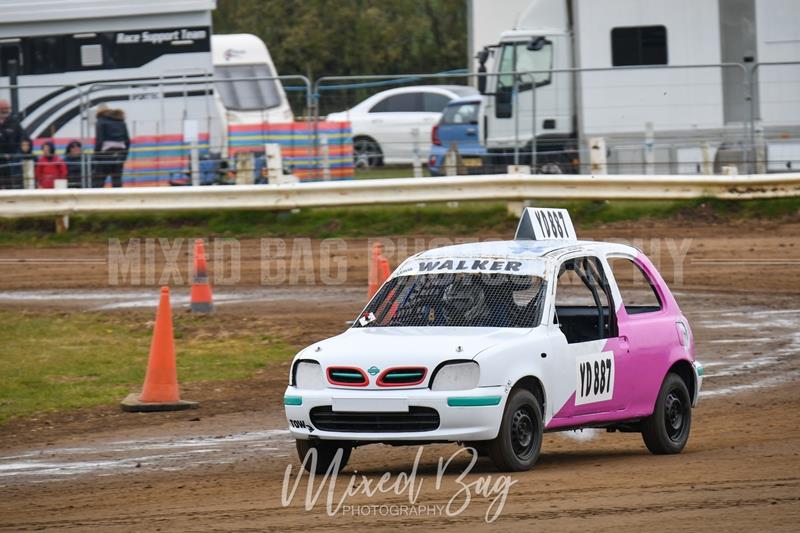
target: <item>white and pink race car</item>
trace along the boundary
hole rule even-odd
[[[693,336],[689,324],[661,276],[644,253],[627,245],[577,240],[568,212],[560,209],[526,208],[514,240],[465,244],[433,249],[410,257],[398,267],[346,332],[304,348],[294,359],[284,400],[287,419],[305,467],[320,472],[345,466],[353,447],[372,443],[405,444],[459,441],[490,457],[500,470],[527,471],[539,457],[543,432],[587,428],[640,432],[648,449],[656,454],[679,453],[688,441],[693,406],[697,403],[704,371],[695,360]]]

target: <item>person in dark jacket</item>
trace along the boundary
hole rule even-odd
[[[65,150],[64,158],[67,168],[68,174],[67,176],[69,188],[82,188],[82,176],[81,172],[82,164],[82,145],[80,141],[74,140],[69,142]]]
[[[33,152],[33,144],[29,138],[23,136],[12,172],[15,183],[20,183],[26,188],[30,186],[28,180],[33,180],[36,157]]]
[[[14,116],[12,116],[10,103],[4,99],[0,99],[0,189],[22,188],[23,184],[21,175],[16,177],[15,167],[21,143],[24,137],[21,126]]]
[[[49,189],[54,188],[55,180],[67,178],[67,168],[62,158],[56,155],[54,143],[47,141],[42,144],[42,155],[36,160],[35,169],[36,188]]]
[[[121,187],[123,169],[130,146],[130,140],[123,110],[117,109],[110,109],[102,104],[97,112],[96,132],[95,136],[94,159],[95,169],[92,187],[103,187],[107,177],[111,176],[113,187]]]

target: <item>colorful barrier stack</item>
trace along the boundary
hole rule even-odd
[[[229,157],[233,158],[237,153],[246,152],[264,153],[264,144],[273,143],[280,144],[284,167],[303,181],[322,180],[323,155],[321,146],[315,146],[315,124],[308,122],[292,122],[288,123],[264,123],[229,126]],[[131,146],[124,170],[123,186],[164,186],[189,184],[191,180],[190,171],[190,144],[183,141],[182,134],[167,134],[163,135],[138,136],[131,139]],[[316,131],[320,138],[326,138],[331,179],[348,179],[354,176],[352,135],[349,122],[324,122],[316,124]],[[34,141],[34,153],[40,156],[42,143],[48,140],[54,142],[58,155],[63,155],[64,149],[74,138],[41,139]],[[200,133],[198,147],[201,157],[209,153],[209,133]],[[94,138],[81,139],[86,154],[91,157],[93,152]]]
[[[284,166],[303,181],[321,180],[322,152],[315,155],[314,124],[309,122],[292,122],[290,123],[265,123],[245,125],[233,125],[229,127],[229,152],[232,157],[238,152],[262,152],[265,143],[275,143],[280,144]],[[328,157],[332,179],[345,179],[353,177],[353,155],[352,136],[349,122],[331,122],[325,121],[317,124],[317,132],[320,137],[326,136],[328,143]]]

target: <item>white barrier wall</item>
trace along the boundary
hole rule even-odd
[[[286,210],[298,208],[464,201],[498,201],[519,202],[530,199],[625,199],[648,200],[689,199],[711,197],[723,199],[744,199],[800,196],[800,173],[787,174],[723,176],[618,175],[598,176],[584,175],[566,176],[509,174],[462,177],[408,178],[322,182],[278,185],[203,186],[199,187],[148,187],[105,189],[27,190],[0,190],[0,216],[9,217],[129,212],[240,209]]]

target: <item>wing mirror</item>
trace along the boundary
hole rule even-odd
[[[534,37],[527,43],[526,49],[530,51],[537,51],[541,50],[544,46],[546,42],[546,38],[542,36]]]
[[[478,71],[477,84],[478,90],[480,94],[485,94],[486,90],[486,62],[490,54],[488,47],[485,47],[475,55],[477,59],[479,64]]]

